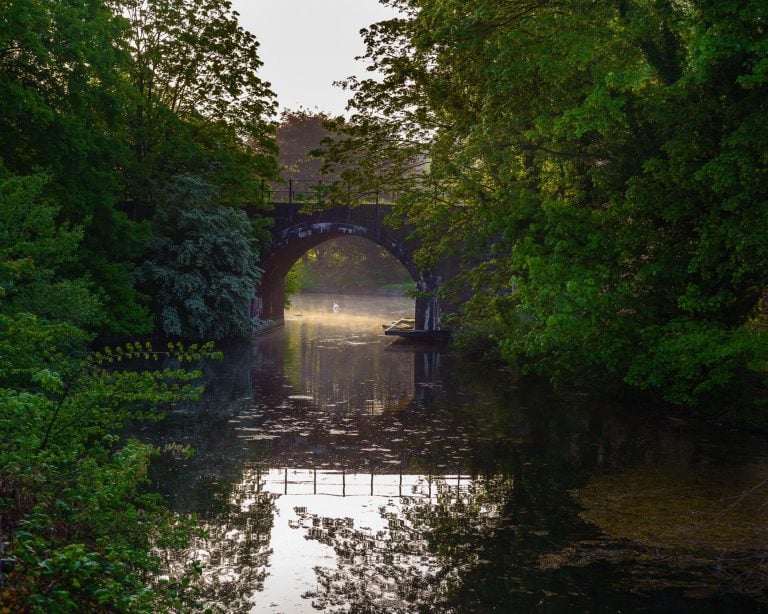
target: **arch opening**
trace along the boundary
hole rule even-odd
[[[349,290],[353,293],[400,291],[401,296],[406,288],[417,288],[419,275],[412,262],[409,250],[398,241],[383,237],[370,238],[364,228],[345,225],[319,224],[317,228],[294,228],[282,233],[282,241],[273,246],[263,263],[263,273],[258,293],[259,301],[253,312],[264,320],[270,320],[278,324],[284,321],[287,295],[297,292],[303,265],[305,277],[304,282],[314,282],[314,290]],[[372,275],[369,267],[366,280],[366,264],[368,259],[374,259],[377,271]],[[325,261],[324,266],[316,264],[321,256]],[[312,280],[313,275],[320,271],[323,275]],[[336,262],[328,262],[329,257]]]
[[[290,306],[290,296],[303,293],[312,293],[390,296],[404,296],[407,291],[416,289],[415,281],[409,272],[388,250],[365,238],[354,236],[345,236],[323,242],[305,252],[288,271],[286,279],[286,307]]]

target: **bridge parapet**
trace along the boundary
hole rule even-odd
[[[341,200],[345,206],[350,206],[390,204],[395,202],[396,196],[395,192],[375,191],[357,191],[352,189],[351,184],[342,182],[316,179],[287,179],[280,181],[270,181],[262,180],[260,201],[263,203],[308,205],[320,207],[326,207],[333,206],[335,202]]]

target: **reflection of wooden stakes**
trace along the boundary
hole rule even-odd
[[[345,487],[345,469],[343,469],[342,472],[342,495],[343,497],[347,496],[345,494],[346,485]]]
[[[285,468],[284,489],[284,494],[288,495],[287,494],[288,478],[288,470],[289,469]]]
[[[399,497],[402,497],[402,484],[403,478],[402,471],[399,475]]]
[[[370,494],[372,497],[374,493],[374,474],[372,469],[371,474]]]
[[[313,487],[313,494],[317,495],[317,470],[318,469],[314,468]]]

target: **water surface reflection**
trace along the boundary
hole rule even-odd
[[[510,373],[477,372],[433,348],[403,348],[381,335],[381,324],[412,312],[412,303],[399,299],[320,296],[296,299],[286,327],[227,351],[225,361],[208,372],[209,392],[200,406],[180,408],[145,436],[159,443],[192,444],[197,454],[181,461],[164,457],[153,469],[154,480],[179,512],[197,512],[210,534],[183,557],[168,560],[180,568],[193,559],[206,562],[207,600],[228,612],[364,611],[368,612],[619,611],[755,611],[763,608],[764,571],[754,554],[764,552],[761,487],[740,502],[737,496],[767,473],[765,444],[744,441],[742,436],[696,431],[678,422],[650,419],[642,408],[599,407],[583,398],[560,398],[532,382],[516,382]],[[671,538],[676,520],[688,527],[701,505],[708,509],[709,534],[698,532],[698,548]],[[724,529],[737,508],[749,511],[738,516],[739,535]],[[727,490],[712,487],[735,473],[745,477]],[[725,542],[733,546],[727,558],[716,555]],[[667,528],[653,536],[654,522]]]

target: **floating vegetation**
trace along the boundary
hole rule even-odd
[[[543,557],[540,562],[544,568],[562,565],[584,565],[599,559],[615,563],[633,561],[640,564],[663,561],[676,568],[694,570],[700,590],[711,592],[722,585],[735,592],[763,594],[768,583],[768,515],[768,464],[739,466],[644,466],[627,472],[593,477],[584,488],[573,492],[574,499],[583,507],[581,518],[598,527],[611,541],[582,542],[572,549]],[[625,547],[617,549],[617,542],[625,542]]]

